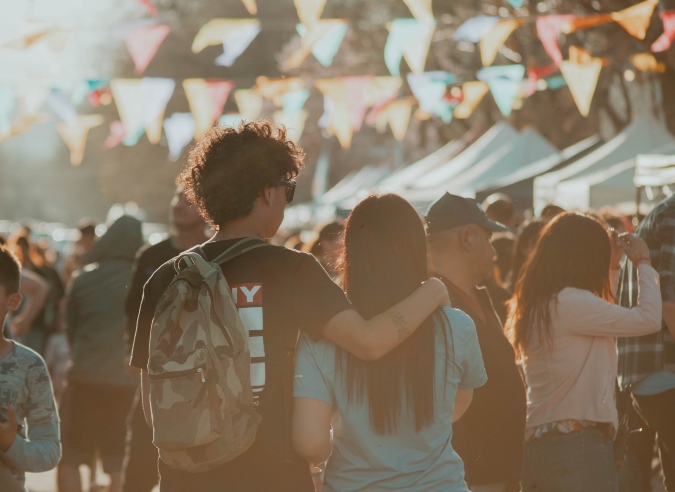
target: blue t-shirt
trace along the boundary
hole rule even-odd
[[[368,402],[347,401],[347,389],[343,379],[335,371],[336,347],[325,339],[315,343],[306,333],[301,336],[297,354],[294,396],[316,399],[331,405],[335,410],[332,423],[334,434],[334,447],[326,469],[323,490],[327,492],[366,490],[370,492],[398,490],[413,492],[431,491],[468,492],[461,459],[451,447],[454,400],[458,389],[472,389],[482,386],[487,380],[474,323],[465,313],[451,308],[444,309],[450,323],[436,323],[435,423],[416,432],[414,414],[411,410],[397,423],[397,432],[392,435],[378,435],[370,425]]]

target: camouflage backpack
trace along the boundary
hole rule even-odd
[[[153,424],[153,441],[163,461],[174,468],[190,472],[199,472],[211,470],[235,458],[246,451],[253,443],[261,417],[256,413],[250,380],[250,356],[247,333],[232,298],[230,289],[220,267],[223,263],[250,250],[268,245],[259,239],[245,238],[231,247],[210,263],[200,246],[178,256],[173,262],[177,275],[162,295],[155,312],[150,337],[150,356],[148,366],[150,382],[150,402]]]

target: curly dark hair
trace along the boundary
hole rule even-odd
[[[188,200],[196,205],[203,218],[215,227],[250,214],[256,200],[266,187],[278,185],[283,179],[295,178],[303,166],[304,151],[289,139],[284,126],[274,124],[268,120],[259,120],[254,122],[242,123],[237,127],[217,126],[211,129],[190,151],[188,163],[180,176]]]

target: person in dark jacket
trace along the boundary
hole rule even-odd
[[[124,360],[125,344],[124,340],[125,326],[124,304],[136,252],[143,244],[141,223],[133,217],[123,216],[114,222],[91,252],[94,261],[73,278],[67,296],[66,316],[68,337],[71,347],[73,363],[68,376],[69,382],[60,411],[62,424],[63,457],[58,470],[59,491],[66,492],[82,490],[78,465],[90,464],[93,457],[99,454],[105,471],[111,478],[110,492],[119,492],[120,472],[124,455],[126,420],[138,382],[138,377],[130,377],[125,373]]]
[[[465,467],[465,479],[472,492],[511,492],[519,490],[520,475],[523,456],[526,414],[526,398],[524,384],[515,360],[514,351],[506,337],[487,290],[475,286],[483,284],[492,271],[495,252],[490,242],[493,233],[507,231],[506,227],[489,219],[477,202],[447,193],[429,207],[426,217],[433,271],[447,286],[452,306],[467,313],[474,321],[488,379],[485,385],[475,390],[471,405],[463,417],[454,424],[453,447],[463,460]]]

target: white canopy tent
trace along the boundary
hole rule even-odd
[[[496,124],[466,149],[448,162],[429,172],[422,175],[408,183],[406,190],[401,190],[401,194],[410,200],[414,200],[415,195],[422,195],[426,198],[424,191],[429,190],[434,190],[440,183],[444,183],[456,176],[504,145],[517,138],[518,132],[508,122],[503,121]]]
[[[569,210],[578,209],[584,210],[601,208],[606,206],[634,204],[636,196],[636,189],[635,180],[638,175],[637,158],[632,158],[628,160],[584,176],[564,181],[558,184],[557,199],[556,204]],[[675,154],[675,141],[653,150],[665,154]],[[670,177],[665,173],[658,177],[660,181],[671,179],[670,184],[675,183],[675,176],[671,170]],[[650,186],[662,186],[670,183],[661,184],[652,178]],[[671,162],[674,156],[670,156]]]
[[[475,198],[476,192],[532,163],[551,156],[558,156],[559,152],[554,146],[534,130],[528,129],[521,133],[517,133],[497,148],[475,160],[470,167],[465,168],[462,172],[452,175],[443,181],[436,180],[435,185],[420,189],[411,189],[405,192],[403,196],[416,203],[430,203],[446,192],[468,197]]]
[[[637,154],[651,152],[660,147],[675,142],[674,138],[652,116],[643,116],[635,120],[618,135],[600,147],[562,169],[537,177],[534,181],[534,207],[538,210],[551,203],[563,206],[560,201],[564,200],[569,208],[578,209],[591,202],[590,198],[570,206],[571,197],[570,193],[578,193],[573,189],[578,189],[582,182],[582,178],[587,177],[593,181],[602,180],[602,172],[611,168],[608,175],[608,179],[612,172],[619,172],[620,167],[612,167],[633,160]],[[568,185],[561,187],[562,182],[574,180],[575,185]],[[569,195],[565,196],[559,190],[562,190]]]
[[[675,152],[667,155],[659,154],[638,155],[636,158],[635,172],[633,180],[636,187],[661,187],[675,184]]]

